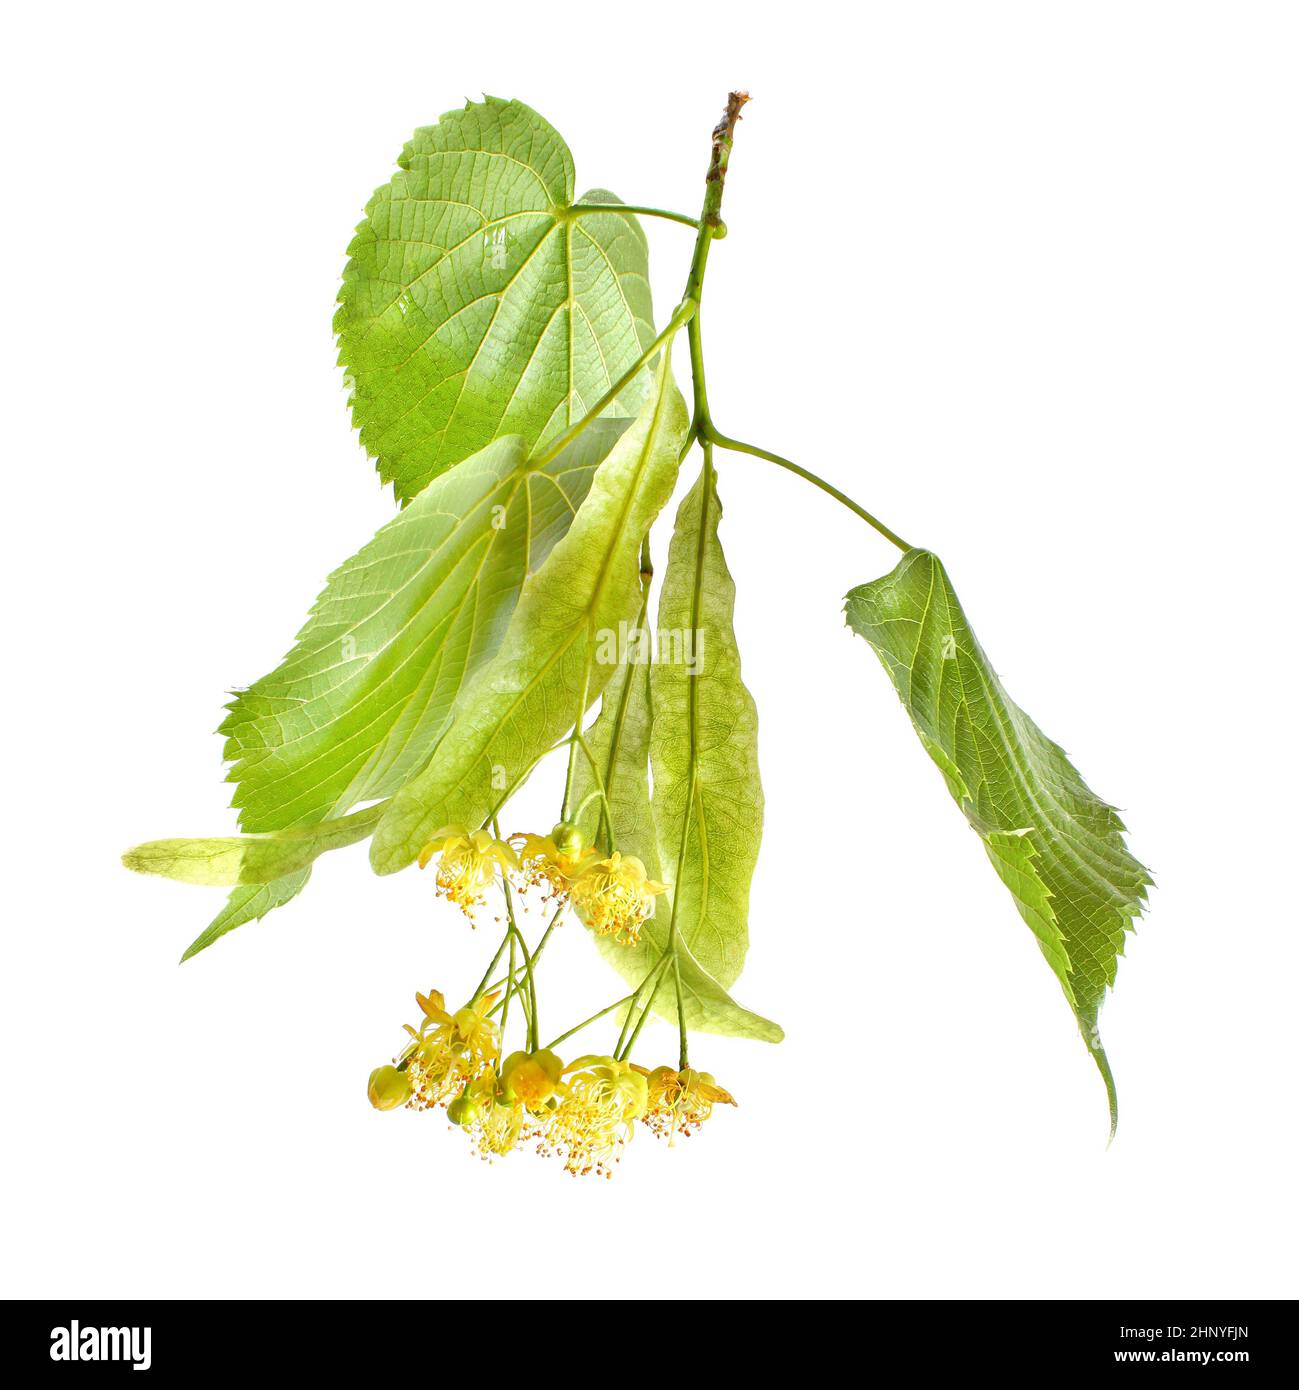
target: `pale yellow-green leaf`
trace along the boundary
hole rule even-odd
[[[122,856],[124,865],[137,872],[170,878],[185,883],[210,886],[265,885],[305,870],[322,853],[350,845],[369,836],[382,814],[382,805],[311,826],[264,834],[227,837],[162,839],[138,845]]]
[[[757,714],[753,699],[743,683],[733,623],[735,589],[717,533],[722,511],[712,471],[702,475],[683,501],[677,517],[658,613],[659,655],[651,674],[653,807],[661,863],[672,888],[678,928],[701,966],[726,987],[739,977],[747,948],[750,887],[762,834],[764,803],[758,767]]]

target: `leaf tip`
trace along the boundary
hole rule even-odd
[[[1116,1084],[1109,1061],[1094,1024],[1084,1032],[1084,1036],[1105,1085],[1109,1112],[1109,1130],[1106,1146],[1107,1152],[1116,1138],[1118,1118],[1118,1104]]]

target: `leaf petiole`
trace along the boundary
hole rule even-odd
[[[833,497],[866,522],[880,534],[904,552],[913,548],[882,522],[825,479],[785,458],[762,448],[725,436],[707,423],[707,437],[711,443],[729,451],[743,453],[767,460],[803,478]]]
[[[698,220],[682,213],[641,205],[590,203],[579,203],[570,206],[567,210],[569,216],[580,216],[598,213],[617,213],[650,216],[672,221],[697,229],[700,225]]]

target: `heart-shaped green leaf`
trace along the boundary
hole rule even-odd
[[[488,97],[417,131],[399,159],[400,171],[374,195],[349,251],[335,324],[362,441],[401,500],[412,498],[434,477],[504,434],[520,434],[530,445],[545,441],[576,422],[634,363],[654,338],[645,235],[632,214],[580,212],[580,204],[618,201],[596,190],[574,203],[574,160],[559,134],[523,103]],[[634,415],[645,390],[639,378],[612,407],[615,414]]]

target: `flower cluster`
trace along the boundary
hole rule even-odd
[[[502,892],[507,923],[504,938],[473,1001],[452,1014],[439,991],[416,995],[422,1016],[401,1056],[370,1074],[369,1099],[379,1110],[443,1108],[450,1122],[466,1132],[483,1160],[492,1161],[526,1144],[559,1159],[570,1174],[610,1176],[641,1122],[661,1138],[693,1134],[717,1105],[735,1102],[707,1073],[664,1067],[649,1071],[627,1059],[650,1013],[672,945],[670,932],[636,992],[561,1035],[560,1041],[624,1005],[624,1024],[614,1055],[586,1054],[567,1064],[552,1050],[538,1046],[535,965],[553,928],[570,909],[596,934],[635,948],[667,885],[652,878],[642,859],[594,846],[576,824],[562,819],[547,835],[515,834],[508,839],[455,824],[439,830],[418,855],[421,868],[435,864],[436,893],[459,907],[471,920],[494,887]],[[523,894],[536,890],[556,909],[544,936],[530,950],[518,925],[511,887]],[[527,1047],[503,1057],[502,1034],[515,998],[527,1032]],[[486,984],[508,948],[510,965],[493,987]]]
[[[482,829],[471,833],[462,826],[443,827],[423,848],[418,858],[421,869],[437,858],[436,892],[459,906],[472,921],[474,911],[484,903],[487,889],[500,877],[502,882],[511,881],[522,891],[541,888],[544,901],[571,906],[595,933],[631,947],[638,943],[643,924],[654,915],[656,898],[669,886],[651,878],[641,859],[615,851],[607,855],[588,843],[578,826],[562,821],[546,836],[523,832],[501,841]]]
[[[424,1016],[418,1027],[404,1025],[412,1040],[394,1066],[379,1067],[370,1075],[369,1097],[377,1109],[388,1110],[404,1104],[422,1111],[445,1103],[448,1097],[472,1082],[493,1066],[499,1054],[499,1029],[490,1016],[497,994],[485,995],[454,1014],[447,1013],[443,994],[432,989],[427,996],[417,993],[416,999]]]
[[[425,1017],[397,1064],[375,1069],[369,1080],[368,1097],[377,1110],[445,1108],[448,1119],[467,1133],[481,1157],[489,1162],[531,1142],[539,1154],[558,1157],[569,1174],[609,1176],[633,1137],[636,1120],[643,1121],[656,1135],[690,1134],[707,1119],[715,1103],[736,1103],[708,1074],[660,1067],[652,1071],[607,1055],[585,1055],[566,1065],[553,1050],[516,1051],[498,1065],[498,1030],[490,1017],[496,996],[489,995],[453,1015],[446,1012],[441,995],[417,995]]]

